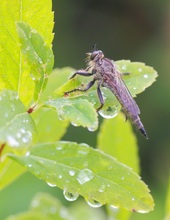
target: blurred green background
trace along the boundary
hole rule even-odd
[[[53,0],[53,9],[55,12],[55,38],[53,43],[55,56],[55,67],[61,67],[70,66],[77,69],[85,68],[84,57],[85,59],[85,53],[91,51],[94,44],[97,44],[97,48],[102,50],[107,57],[114,60],[125,59],[143,62],[157,70],[159,76],[154,84],[144,92],[137,97],[136,100],[141,110],[141,118],[149,136],[149,140],[146,141],[139,133],[135,131],[138,139],[139,147],[139,153],[141,161],[141,174],[144,181],[148,184],[156,203],[155,212],[148,215],[137,215],[137,219],[163,219],[166,193],[169,175],[170,159],[170,59],[170,1],[166,0],[88,0]],[[0,194],[1,201],[0,208],[0,220],[7,216],[27,209],[29,203],[35,192],[44,191],[48,191],[60,197],[66,203],[61,191],[57,189],[51,188],[41,181],[38,180],[30,174],[25,174],[14,183],[3,190]],[[84,129],[70,126],[67,133],[63,139],[67,140],[87,143],[95,147],[96,143],[96,132],[89,132]]]

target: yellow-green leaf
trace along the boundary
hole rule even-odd
[[[30,26],[43,36],[45,42],[50,48],[52,42],[53,36],[52,32],[53,26],[53,21],[52,4],[51,0],[42,1],[36,0],[32,1],[32,0],[12,0],[12,4],[10,0],[0,1],[0,28],[1,32],[0,37],[0,51],[1,55],[0,60],[0,90],[4,89],[4,88],[16,91],[24,104],[28,105],[32,101],[34,93],[35,82],[30,75],[31,68],[29,64],[24,60],[19,43],[19,40],[16,28],[16,22],[21,21],[28,23]]]

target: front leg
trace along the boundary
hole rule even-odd
[[[95,81],[96,80],[93,80],[89,82],[87,86],[83,89],[79,88],[74,89],[67,92],[65,92],[65,96],[66,95],[73,92],[80,91],[84,92],[88,90],[94,85]]]
[[[102,108],[104,105],[104,99],[102,93],[100,89],[100,84],[98,84],[97,91],[97,92],[99,99],[101,105],[98,107],[96,111],[98,112],[101,108],[102,110]]]
[[[93,74],[94,73],[90,73],[85,70],[79,70],[73,74],[70,78],[71,79],[75,77],[77,75],[88,76],[92,76]]]

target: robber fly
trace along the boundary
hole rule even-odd
[[[101,104],[97,109],[98,112],[104,105],[104,100],[100,87],[105,87],[109,89],[115,96],[121,105],[123,111],[127,117],[131,119],[132,122],[140,132],[144,135],[147,140],[149,138],[148,137],[144,127],[141,121],[139,116],[140,112],[140,110],[137,104],[133,98],[132,97],[129,91],[122,78],[123,74],[118,71],[114,62],[107,58],[105,58],[103,52],[100,50],[96,50],[91,53],[87,53],[88,57],[87,58],[87,68],[84,70],[79,70],[72,75],[70,79],[74,78],[76,75],[89,76],[93,76],[93,80],[89,82],[87,86],[83,89],[79,88],[74,89],[64,93],[66,94],[77,91],[84,91],[82,92],[89,90],[94,84],[97,80],[97,93]]]

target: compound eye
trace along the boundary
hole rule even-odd
[[[90,60],[92,60],[98,55],[98,51],[93,51],[95,52],[91,53]]]

